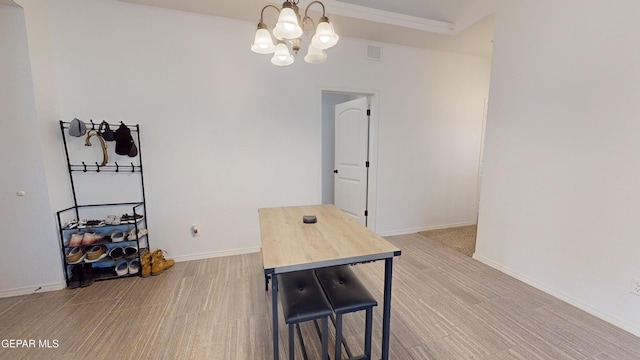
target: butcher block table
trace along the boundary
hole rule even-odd
[[[278,335],[277,274],[342,265],[363,263],[381,260],[385,261],[382,341],[382,360],[388,360],[389,352],[392,276],[393,257],[401,255],[401,250],[364,226],[359,221],[332,205],[300,206],[268,208],[259,208],[259,215],[264,273],[272,277],[273,360],[279,360]],[[309,224],[302,221],[304,215],[315,215],[318,222]]]

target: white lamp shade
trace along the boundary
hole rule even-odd
[[[287,46],[283,43],[278,43],[275,50],[274,54],[271,60],[272,64],[280,66],[286,66],[291,64],[294,62],[294,58],[291,55]]]
[[[330,22],[320,22],[317,27],[315,34],[312,39],[312,45],[317,48],[322,50],[327,49],[337,44],[339,37],[335,32]]]
[[[251,47],[251,50],[259,54],[269,54],[274,52],[276,48],[270,35],[267,29],[257,29],[254,42]]]
[[[323,62],[327,59],[327,55],[325,51],[317,48],[312,45],[310,45],[308,49],[307,55],[304,58],[305,62],[312,64],[318,64]]]
[[[297,38],[301,36],[303,32],[302,28],[299,25],[297,16],[295,12],[292,8],[283,8],[280,13],[276,26],[274,30],[274,37],[281,39],[292,39]]]

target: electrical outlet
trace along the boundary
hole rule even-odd
[[[640,279],[639,279],[635,277],[633,278],[632,279],[631,284],[629,292],[636,295],[640,296]]]
[[[198,224],[193,224],[191,227],[191,232],[193,237],[200,236],[200,229]],[[640,293],[639,294],[640,296]]]

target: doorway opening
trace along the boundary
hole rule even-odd
[[[377,107],[377,98],[375,92],[361,91],[345,91],[329,89],[324,89],[321,94],[322,102],[322,145],[321,180],[322,188],[321,195],[323,204],[333,204],[365,225],[375,231],[375,158],[375,131],[377,124],[376,111],[371,109]]]

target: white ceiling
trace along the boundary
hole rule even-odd
[[[487,57],[491,56],[494,25],[493,6],[494,0],[323,0],[328,15],[338,35],[378,42],[389,43],[429,49],[457,52]],[[253,22],[257,24],[262,8],[267,5],[281,5],[282,0],[119,0],[121,1],[217,16]],[[317,3],[310,6],[310,16],[317,22],[321,8]],[[268,26],[274,26],[276,15],[270,15],[266,10],[264,19]],[[310,1],[301,0],[299,4],[302,13]],[[0,5],[15,5],[12,0],[0,0]]]

